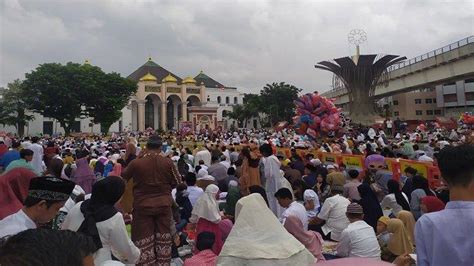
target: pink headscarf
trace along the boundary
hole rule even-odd
[[[119,163],[115,163],[113,167],[113,170],[107,175],[110,176],[117,176],[121,177],[122,169],[122,165]]]
[[[28,194],[29,185],[31,178],[38,176],[30,170],[25,168],[15,168],[0,176],[0,220],[18,211],[23,207],[23,203],[26,198]]]
[[[322,254],[323,240],[320,234],[316,232],[312,231],[308,231],[304,229],[303,225],[300,219],[295,216],[291,215],[286,218],[284,225],[287,231],[291,234],[303,244],[318,260],[318,262],[325,260],[324,256]]]
[[[233,225],[232,221],[228,219],[225,219],[219,222],[219,230],[221,231],[222,241],[225,241],[226,239],[230,233],[231,229],[232,229]]]

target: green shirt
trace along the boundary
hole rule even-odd
[[[5,170],[5,173],[15,168],[26,168],[30,170],[36,174],[39,175],[31,164],[24,159],[19,159],[11,162]]]

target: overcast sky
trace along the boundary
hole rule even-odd
[[[182,77],[198,74],[200,70],[227,86],[235,86],[245,92],[258,92],[266,83],[282,81],[293,84],[307,92],[316,90],[325,91],[330,88],[332,75],[322,70],[316,70],[313,65],[320,61],[354,54],[355,48],[348,43],[347,35],[351,29],[360,28],[366,31],[368,40],[361,47],[361,53],[399,54],[411,58],[474,34],[474,5],[472,0],[440,1],[436,0],[364,1],[348,0],[309,1],[294,0],[278,1],[194,0],[190,1],[74,0],[1,0],[0,51],[0,87],[17,78],[23,79],[25,74],[44,62],[83,62],[87,59],[107,72],[115,71],[127,76],[146,61],[150,55],[156,63]]]

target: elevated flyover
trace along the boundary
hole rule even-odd
[[[456,81],[468,77],[474,77],[474,35],[422,55],[392,66],[387,69],[388,74],[386,80],[375,88],[375,97],[380,98],[420,88],[433,87],[440,84]],[[347,103],[349,99],[345,88],[339,87],[322,94],[323,96],[336,99],[335,103],[339,105]]]

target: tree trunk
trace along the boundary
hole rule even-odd
[[[16,126],[17,127],[17,131],[20,138],[22,138],[24,135],[24,131],[25,123],[23,121],[19,121]]]
[[[110,123],[102,123],[100,124],[101,128],[101,133],[106,134],[108,133],[110,128],[112,124]]]

